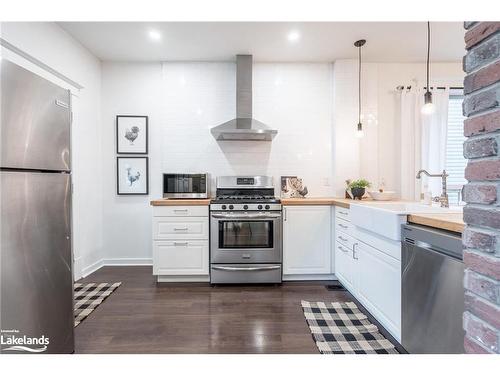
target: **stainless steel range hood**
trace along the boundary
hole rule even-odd
[[[272,129],[263,123],[252,118],[252,55],[237,55],[237,64],[236,89],[237,93],[236,106],[237,117],[211,129],[212,134],[218,141],[235,141],[239,140],[254,141],[271,141],[277,133],[277,130]]]

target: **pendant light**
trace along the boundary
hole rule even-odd
[[[429,115],[435,112],[435,107],[432,101],[432,94],[430,91],[429,79],[430,57],[430,22],[427,22],[427,49],[426,72],[426,91],[424,95],[424,104],[421,110],[422,114]]]
[[[361,138],[364,136],[363,127],[361,120],[361,48],[366,42],[366,40],[362,39],[355,42],[354,46],[358,48],[358,120],[356,136],[357,138]]]

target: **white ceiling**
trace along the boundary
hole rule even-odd
[[[233,61],[235,54],[253,54],[256,61],[301,61],[322,62],[345,58],[357,58],[357,50],[353,45],[354,41],[364,38],[368,41],[363,50],[364,61],[381,62],[425,62],[426,50],[426,22],[321,22],[310,23],[272,22],[129,22],[63,22],[58,24],[78,40],[100,59],[104,61]],[[432,29],[431,61],[460,61],[464,53],[464,31],[462,22],[434,22],[430,24]],[[301,38],[293,43],[286,38],[291,30],[299,32]],[[161,41],[152,41],[148,34],[151,30],[158,31],[161,35]]]

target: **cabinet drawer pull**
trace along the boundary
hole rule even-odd
[[[174,242],[174,246],[187,246],[188,244],[188,242]]]
[[[339,237],[340,240],[344,242],[348,242],[348,239],[345,238],[340,235],[339,235],[338,239]]]
[[[340,223],[338,225],[343,228],[346,229],[348,229],[348,226]]]
[[[344,249],[340,246],[338,246],[338,250],[339,248],[342,252],[346,253],[349,251]]]
[[[347,212],[339,211],[339,214],[347,216],[349,214]]]
[[[188,210],[189,209],[174,209],[174,212],[186,212],[187,214]]]
[[[174,231],[186,231],[189,229],[186,227],[182,227],[184,228],[174,228]]]
[[[352,253],[353,259],[358,260],[358,257],[356,255],[356,247],[358,244],[359,243],[354,243],[353,246],[353,255]]]

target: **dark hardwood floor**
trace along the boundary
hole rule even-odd
[[[290,282],[277,286],[211,286],[206,283],[186,284],[156,283],[150,267],[105,267],[78,282],[122,282],[121,286],[75,329],[76,353],[319,353],[312,338],[300,305],[300,300],[319,301],[353,301],[353,297],[346,291],[328,291],[322,282]],[[385,336],[394,341],[382,330]],[[370,317],[373,322],[381,326]]]

